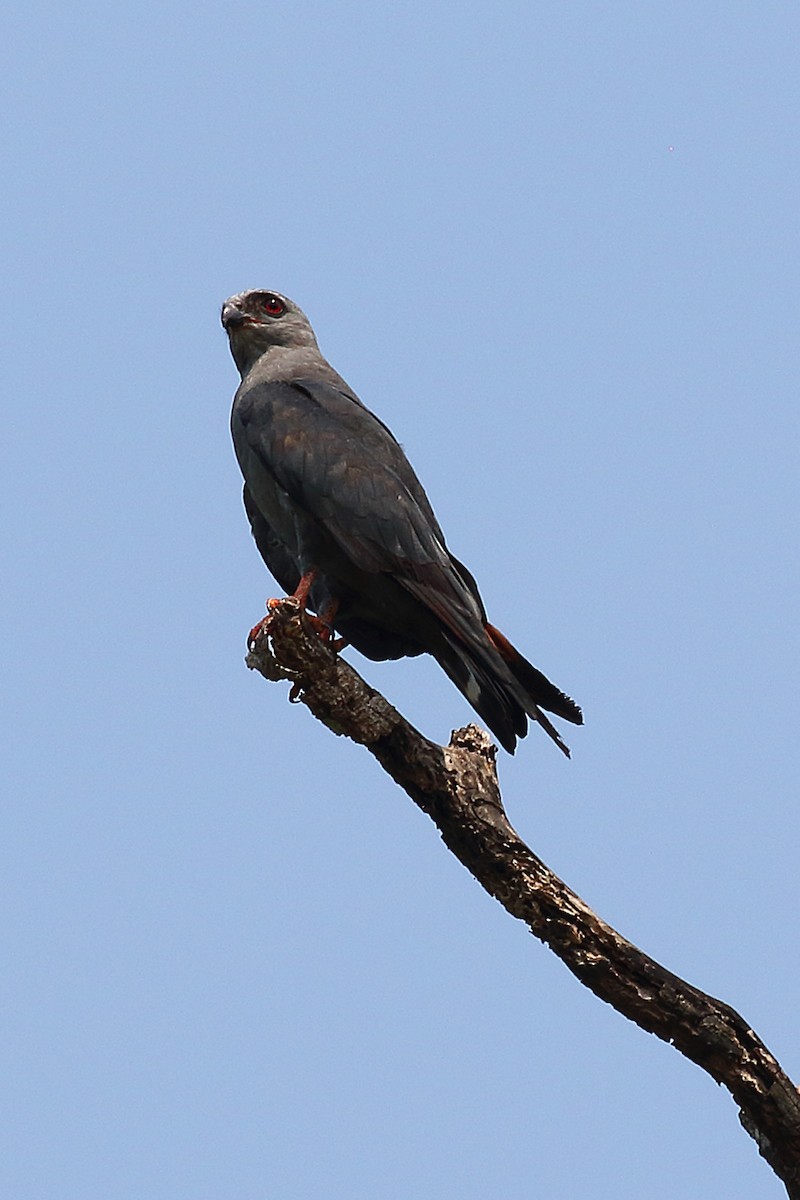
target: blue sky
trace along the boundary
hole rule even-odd
[[[800,1077],[796,778],[797,554],[798,11],[789,3],[423,5],[399,4],[25,6],[6,27],[3,262],[5,378],[3,664],[9,715],[2,736],[8,795],[2,809],[2,1192],[19,1200],[291,1200],[522,1197],[778,1197],[784,1193],[738,1124],[732,1100],[695,1067],[594,999],[445,852],[433,828],[362,751],[335,738],[243,666],[245,636],[273,590],[249,537],[227,425],[236,375],[217,316],[222,299],[251,285],[280,289],[304,306],[328,357],[403,441],[456,552],[478,577],[492,620],[586,710],[568,764],[536,730],[499,769],[510,818],[536,851],[619,930],[668,967],[741,1010],[794,1077]],[[433,661],[370,664],[351,659],[426,734],[444,740],[472,714]]]

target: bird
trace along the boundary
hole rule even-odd
[[[281,588],[315,614],[321,628],[376,662],[430,653],[509,754],[527,732],[529,719],[541,727],[568,758],[571,753],[546,712],[577,725],[584,723],[580,707],[539,672],[489,620],[472,573],[451,553],[425,491],[394,434],[363,402],[321,354],[311,323],[297,303],[275,291],[253,289],[229,297],[222,306],[221,319],[241,381],[234,396],[231,418],[232,441],[244,481],[243,500],[257,549]]]

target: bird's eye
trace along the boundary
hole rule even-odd
[[[286,307],[283,301],[278,297],[274,295],[267,295],[263,301],[263,307],[265,312],[272,317],[280,317],[285,313]]]

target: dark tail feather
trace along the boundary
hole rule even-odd
[[[493,653],[487,648],[468,648],[446,635],[436,657],[442,667],[508,753],[515,753],[517,738],[525,737],[528,727],[528,717],[536,721],[566,756],[570,758],[570,751],[558,732],[510,669],[504,679],[505,668],[489,657]]]
[[[515,751],[517,739],[526,736],[529,718],[537,722],[565,755],[570,758],[570,751],[557,730],[542,710],[544,708],[577,724],[582,723],[582,714],[579,707],[550,683],[545,676],[523,658],[499,631],[487,625],[487,642],[468,645],[445,631],[434,654],[439,663],[504,748],[511,754]]]
[[[528,714],[537,721],[542,728],[555,743],[568,759],[572,756],[569,748],[563,740],[559,733],[542,711],[537,707],[533,705],[534,711]]]
[[[525,710],[505,683],[499,679],[489,664],[484,664],[478,655],[471,653],[464,644],[445,633],[435,655],[440,665],[508,753],[514,754],[518,737],[524,737],[527,731],[527,722]]]
[[[515,678],[522,686],[534,704],[576,725],[583,725],[583,716],[580,707],[548,680],[546,676],[525,659],[499,630],[487,623],[485,627],[487,635]],[[538,720],[554,740],[559,740],[557,735],[546,719],[531,712],[531,716]],[[558,742],[564,750],[563,743]]]

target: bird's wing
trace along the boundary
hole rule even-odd
[[[320,524],[359,569],[370,572],[383,571],[425,580],[435,567],[449,574],[452,562],[441,531],[426,496],[403,451],[388,429],[356,399],[325,382],[299,380],[288,383],[259,383],[245,392],[234,408],[234,441],[243,439],[261,471],[265,470],[293,504]]]

